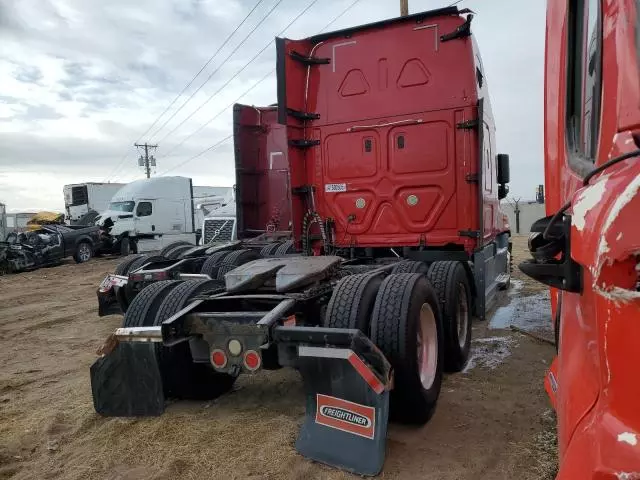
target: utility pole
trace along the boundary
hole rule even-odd
[[[516,233],[519,234],[520,232],[520,212],[521,214],[520,205],[521,197],[515,198],[513,196],[510,202],[514,209],[515,218],[516,222]]]
[[[156,149],[159,145],[150,145],[146,143],[140,144],[135,143],[134,146],[138,148],[144,148],[144,156],[141,155],[139,158],[139,166],[144,167],[146,176],[146,178],[150,178],[151,172],[150,166],[156,167],[156,161],[153,155],[149,156],[149,149]]]
[[[408,0],[400,0],[400,16],[408,16]]]

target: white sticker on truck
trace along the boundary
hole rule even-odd
[[[341,183],[343,184],[325,184],[325,192],[345,192],[347,191],[347,187],[346,183]]]

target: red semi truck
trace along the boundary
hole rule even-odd
[[[238,230],[244,239],[205,253],[199,275],[183,275],[150,284],[136,295],[125,314],[123,325],[110,338],[90,372],[95,410],[107,416],[157,415],[163,411],[166,398],[208,398],[228,391],[239,374],[290,366],[301,371],[307,396],[306,417],[295,447],[307,457],[361,474],[377,474],[383,466],[388,419],[415,424],[427,423],[437,406],[443,371],[460,371],[468,359],[473,315],[482,318],[510,277],[509,232],[499,208],[509,180],[508,156],[496,153],[493,121],[485,73],[471,31],[472,14],[450,7],[320,35],[302,40],[277,39],[278,111],[235,111]],[[272,147],[239,128],[242,124],[262,128],[259,117],[277,114],[287,141]],[[271,231],[286,228],[290,222],[294,248],[270,242]],[[158,265],[148,265],[130,274],[129,279],[160,280]],[[280,151],[289,164],[279,164]],[[245,149],[253,142],[253,155]]]
[[[545,380],[546,388],[558,416],[559,479],[640,479],[640,384],[634,355],[640,347],[640,194],[640,72],[639,59],[640,17],[639,2],[630,0],[565,0],[548,2],[545,77],[545,172],[547,217],[533,224],[529,248],[534,258],[519,266],[525,273],[551,287],[552,308],[558,353]]]

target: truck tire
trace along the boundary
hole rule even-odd
[[[223,258],[218,266],[216,274],[216,279],[224,281],[224,276],[229,272],[242,265],[259,258],[259,255],[256,251],[248,249],[244,249],[242,250],[237,250],[230,252]]]
[[[222,259],[230,252],[226,251],[221,251],[213,254],[208,257],[202,265],[200,273],[208,275],[213,279],[217,278],[217,271],[219,266],[222,262]]]
[[[164,257],[171,260],[175,260],[179,258],[181,254],[187,251],[188,250],[190,250],[194,247],[191,245],[179,245],[168,251]]]
[[[276,257],[284,256],[288,254],[296,253],[296,251],[294,247],[294,244],[292,240],[288,240],[288,241],[283,242],[276,251],[275,254]]]
[[[131,256],[129,257],[128,257],[117,265],[114,272],[115,275],[127,275],[130,267],[133,262],[138,258],[140,257],[136,256]]]
[[[274,242],[269,244],[268,244],[263,247],[260,252],[260,256],[263,257],[268,257],[273,256],[278,249],[281,245],[281,242]]]
[[[163,248],[159,253],[159,255],[164,256],[165,256],[173,249],[178,246],[183,245],[191,245],[189,242],[185,241],[177,241],[171,243]]]
[[[469,357],[472,331],[471,298],[471,291],[465,269],[460,262],[452,261],[437,261],[430,265],[427,275],[435,289],[438,296],[442,318],[444,341],[445,370],[449,372],[457,372],[463,369]]]
[[[122,327],[134,327],[151,326],[155,320],[156,315],[165,297],[168,293],[179,285],[183,281],[169,280],[154,283],[145,288],[132,300],[124,317]]]
[[[194,363],[188,342],[184,342],[171,347],[156,345],[156,350],[163,382],[165,397],[195,400],[206,400],[214,398],[230,390],[235,382],[237,376],[216,372],[209,364]],[[197,280],[183,283],[171,291],[164,299],[155,317],[154,324],[157,326],[185,307],[193,298],[209,290],[215,290],[218,283],[210,280]]]
[[[136,297],[136,293],[132,289],[132,285],[128,284],[121,288],[122,295],[116,295],[116,298],[122,311],[126,312],[133,301]],[[136,257],[130,265],[126,274],[128,275],[148,263],[165,260],[163,257],[159,256],[140,255]]]
[[[78,244],[75,252],[73,257],[76,263],[84,263],[90,260],[93,256],[93,248],[89,242],[83,241]]]
[[[86,226],[91,226],[95,225],[96,220],[99,215],[99,213],[94,210],[92,210],[82,216],[75,224],[77,225]]]
[[[436,292],[426,277],[417,273],[411,274],[391,274],[383,281],[375,301],[371,323],[371,338],[388,359],[395,373],[394,382],[395,386],[391,393],[390,404],[392,418],[400,422],[416,424],[424,424],[430,419],[435,410],[441,387],[443,372],[443,346],[442,325]]]
[[[426,274],[428,270],[428,266],[425,262],[405,260],[397,263],[393,268],[391,272],[392,274],[409,273],[419,273]]]
[[[128,256],[131,252],[131,246],[130,241],[128,237],[125,237],[121,239],[120,244],[120,256],[124,256],[122,257]]]
[[[378,291],[383,280],[379,275],[363,274],[357,274],[341,279],[335,288],[328,304],[323,323],[325,327],[334,328],[341,328],[358,329],[367,335],[369,335],[371,316]]]

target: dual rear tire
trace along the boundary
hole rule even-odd
[[[459,262],[435,262],[428,268],[423,262],[399,262],[386,278],[365,273],[348,276],[341,280],[334,290],[324,318],[324,326],[334,328],[356,328],[368,335],[389,361],[394,372],[394,386],[390,399],[391,416],[394,420],[405,423],[424,424],[431,418],[435,410],[441,387],[444,371],[460,371],[465,365],[469,355],[471,335],[470,289],[465,269]]]
[[[325,326],[335,328],[356,328],[368,335],[390,362],[394,372],[394,388],[391,392],[390,408],[392,418],[398,421],[420,424],[427,422],[434,412],[441,386],[443,365],[442,330],[436,293],[424,275],[419,273],[390,274],[384,279],[377,275],[365,274],[352,275],[341,280],[335,289],[328,306],[324,321]]]

